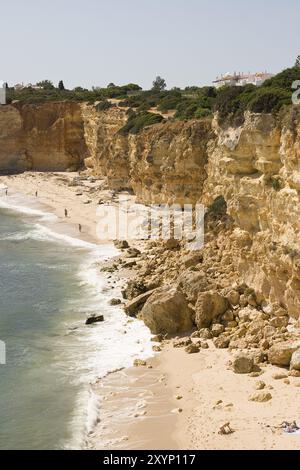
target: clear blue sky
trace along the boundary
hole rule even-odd
[[[159,74],[165,78],[169,87],[180,86],[210,84],[217,74],[230,71],[252,71],[265,70],[277,72],[293,64],[300,51],[299,30],[300,2],[296,0],[174,0],[20,0],[6,1],[2,0],[0,14],[1,18],[0,35],[1,44],[0,67],[0,79],[8,81],[10,85],[19,82],[34,82],[47,78],[57,83],[62,78],[67,87],[82,86],[106,86],[110,81],[121,85],[132,81],[146,88],[150,87],[155,76]]]

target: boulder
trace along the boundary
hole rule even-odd
[[[203,271],[199,271],[195,272],[195,271],[188,270],[183,272],[178,279],[178,285],[186,295],[189,301],[194,304],[196,303],[199,293],[199,292],[203,292],[207,291],[211,287],[209,287],[206,273]]]
[[[228,293],[227,298],[229,302],[232,306],[236,306],[238,305],[240,300],[240,296],[239,292],[235,290],[232,290]]]
[[[271,364],[281,366],[289,366],[290,364],[293,353],[300,347],[300,344],[288,342],[284,342],[275,344],[269,349],[268,354],[268,359]]]
[[[127,250],[126,257],[127,258],[136,258],[141,255],[141,251],[135,248],[130,248]]]
[[[176,286],[171,286],[167,285],[157,289],[146,302],[141,311],[139,316],[149,328],[153,334],[174,334],[186,332],[192,329],[193,325],[193,311],[189,306],[185,296],[181,290]]]
[[[249,397],[249,401],[257,402],[262,403],[269,401],[272,399],[272,395],[268,392],[266,392],[262,391],[264,392],[259,392],[255,393],[251,396]]]
[[[185,350],[186,353],[191,354],[199,353],[200,349],[198,348],[200,347],[193,343],[192,343],[186,347]]]
[[[112,300],[111,298],[110,305],[112,306],[116,306],[121,304],[122,302],[120,299],[114,298]]]
[[[219,316],[224,314],[227,310],[229,305],[228,300],[216,291],[207,291],[199,294],[198,299],[196,305],[196,324],[199,329],[210,327],[213,320]]]
[[[186,268],[194,267],[203,261],[203,256],[196,253],[192,253],[183,257],[183,263]]]
[[[229,347],[230,339],[229,337],[221,335],[222,336],[218,336],[220,337],[214,339],[213,342],[216,348],[219,349],[226,349]]]
[[[247,374],[252,372],[254,365],[254,363],[253,358],[246,354],[242,353],[239,353],[234,359],[232,364],[233,366],[233,371],[238,374]]]
[[[224,333],[225,329],[224,325],[218,324],[214,324],[211,329],[212,335],[217,338],[218,337],[223,333]]]
[[[124,250],[129,248],[129,245],[127,241],[125,240],[116,240],[115,239],[114,244],[117,249]]]
[[[299,349],[293,353],[291,358],[290,367],[291,370],[300,371],[300,349]]]
[[[176,338],[173,342],[173,347],[176,348],[181,348],[186,347],[191,344],[192,344],[192,341],[190,337],[184,337],[182,338]]]
[[[128,316],[135,317],[149,298],[155,291],[157,289],[152,290],[144,293],[136,297],[132,300],[127,303],[124,308],[125,312]]]
[[[180,248],[180,244],[179,241],[173,238],[169,238],[165,243],[165,245],[166,249],[171,250],[178,249]]]
[[[92,315],[88,317],[85,324],[88,325],[90,325],[101,322],[104,322],[104,316],[102,315],[96,316],[98,315]]]

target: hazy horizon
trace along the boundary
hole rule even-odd
[[[297,22],[300,11],[300,5],[291,0],[284,3],[278,0],[266,0],[262,3],[257,0],[237,4],[234,0],[211,2],[207,0],[170,0],[146,2],[146,0],[113,0],[109,2],[101,0],[88,0],[84,3],[74,0],[54,1],[50,3],[43,0],[29,0],[25,2],[17,0],[12,4],[4,3],[1,9],[2,22],[0,36],[2,44],[0,78],[12,85],[22,82],[26,83],[49,79],[55,84],[62,79],[67,88],[105,86],[110,82],[120,85],[132,82],[149,89],[155,76],[160,75],[166,80],[168,88],[176,86],[210,85],[215,78],[222,73],[238,71],[251,72],[266,70],[274,74],[293,65],[300,49],[297,44]]]

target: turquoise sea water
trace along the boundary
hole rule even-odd
[[[127,319],[120,309],[109,306],[109,299],[118,293],[107,290],[106,281],[100,277],[99,263],[108,256],[116,254],[113,248],[103,250],[58,236],[42,224],[38,217],[31,214],[18,213],[6,208],[0,208],[0,339],[6,343],[6,365],[0,365],[0,449],[37,449],[82,448],[89,433],[101,414],[101,402],[90,390],[90,383],[119,367],[131,365],[135,357],[150,354],[149,331],[138,322],[127,324]],[[104,313],[106,322],[95,326],[85,327],[86,313]],[[124,326],[128,332],[124,336]]]

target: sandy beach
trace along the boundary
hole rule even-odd
[[[162,344],[162,352],[149,360],[146,365],[116,372],[92,387],[102,398],[102,417],[86,446],[95,449],[291,449],[300,449],[300,435],[285,434],[281,426],[282,422],[300,421],[299,409],[296,398],[300,385],[300,377],[289,376],[287,370],[264,364],[258,376],[234,374],[228,364],[233,354],[226,350],[216,349],[210,340],[208,349],[189,355],[182,349],[175,349],[170,340]],[[96,234],[97,222],[96,210],[100,201],[112,201],[114,193],[105,189],[102,181],[85,181],[83,186],[70,185],[76,173],[25,173],[21,175],[0,177],[0,184],[8,186],[8,196],[18,194],[40,207],[58,216],[57,231],[99,244]],[[249,401],[249,397],[258,391],[259,382],[264,382],[264,390],[272,395],[272,399],[263,403]],[[133,271],[124,269],[113,273],[113,277],[125,284]],[[228,422],[233,432],[227,435],[218,434],[220,430]],[[282,373],[282,379],[274,379],[274,374]],[[66,208],[68,212],[68,218],[64,213]],[[79,223],[83,229],[79,233]],[[115,415],[112,410],[120,410]],[[116,421],[112,416],[119,416]]]

